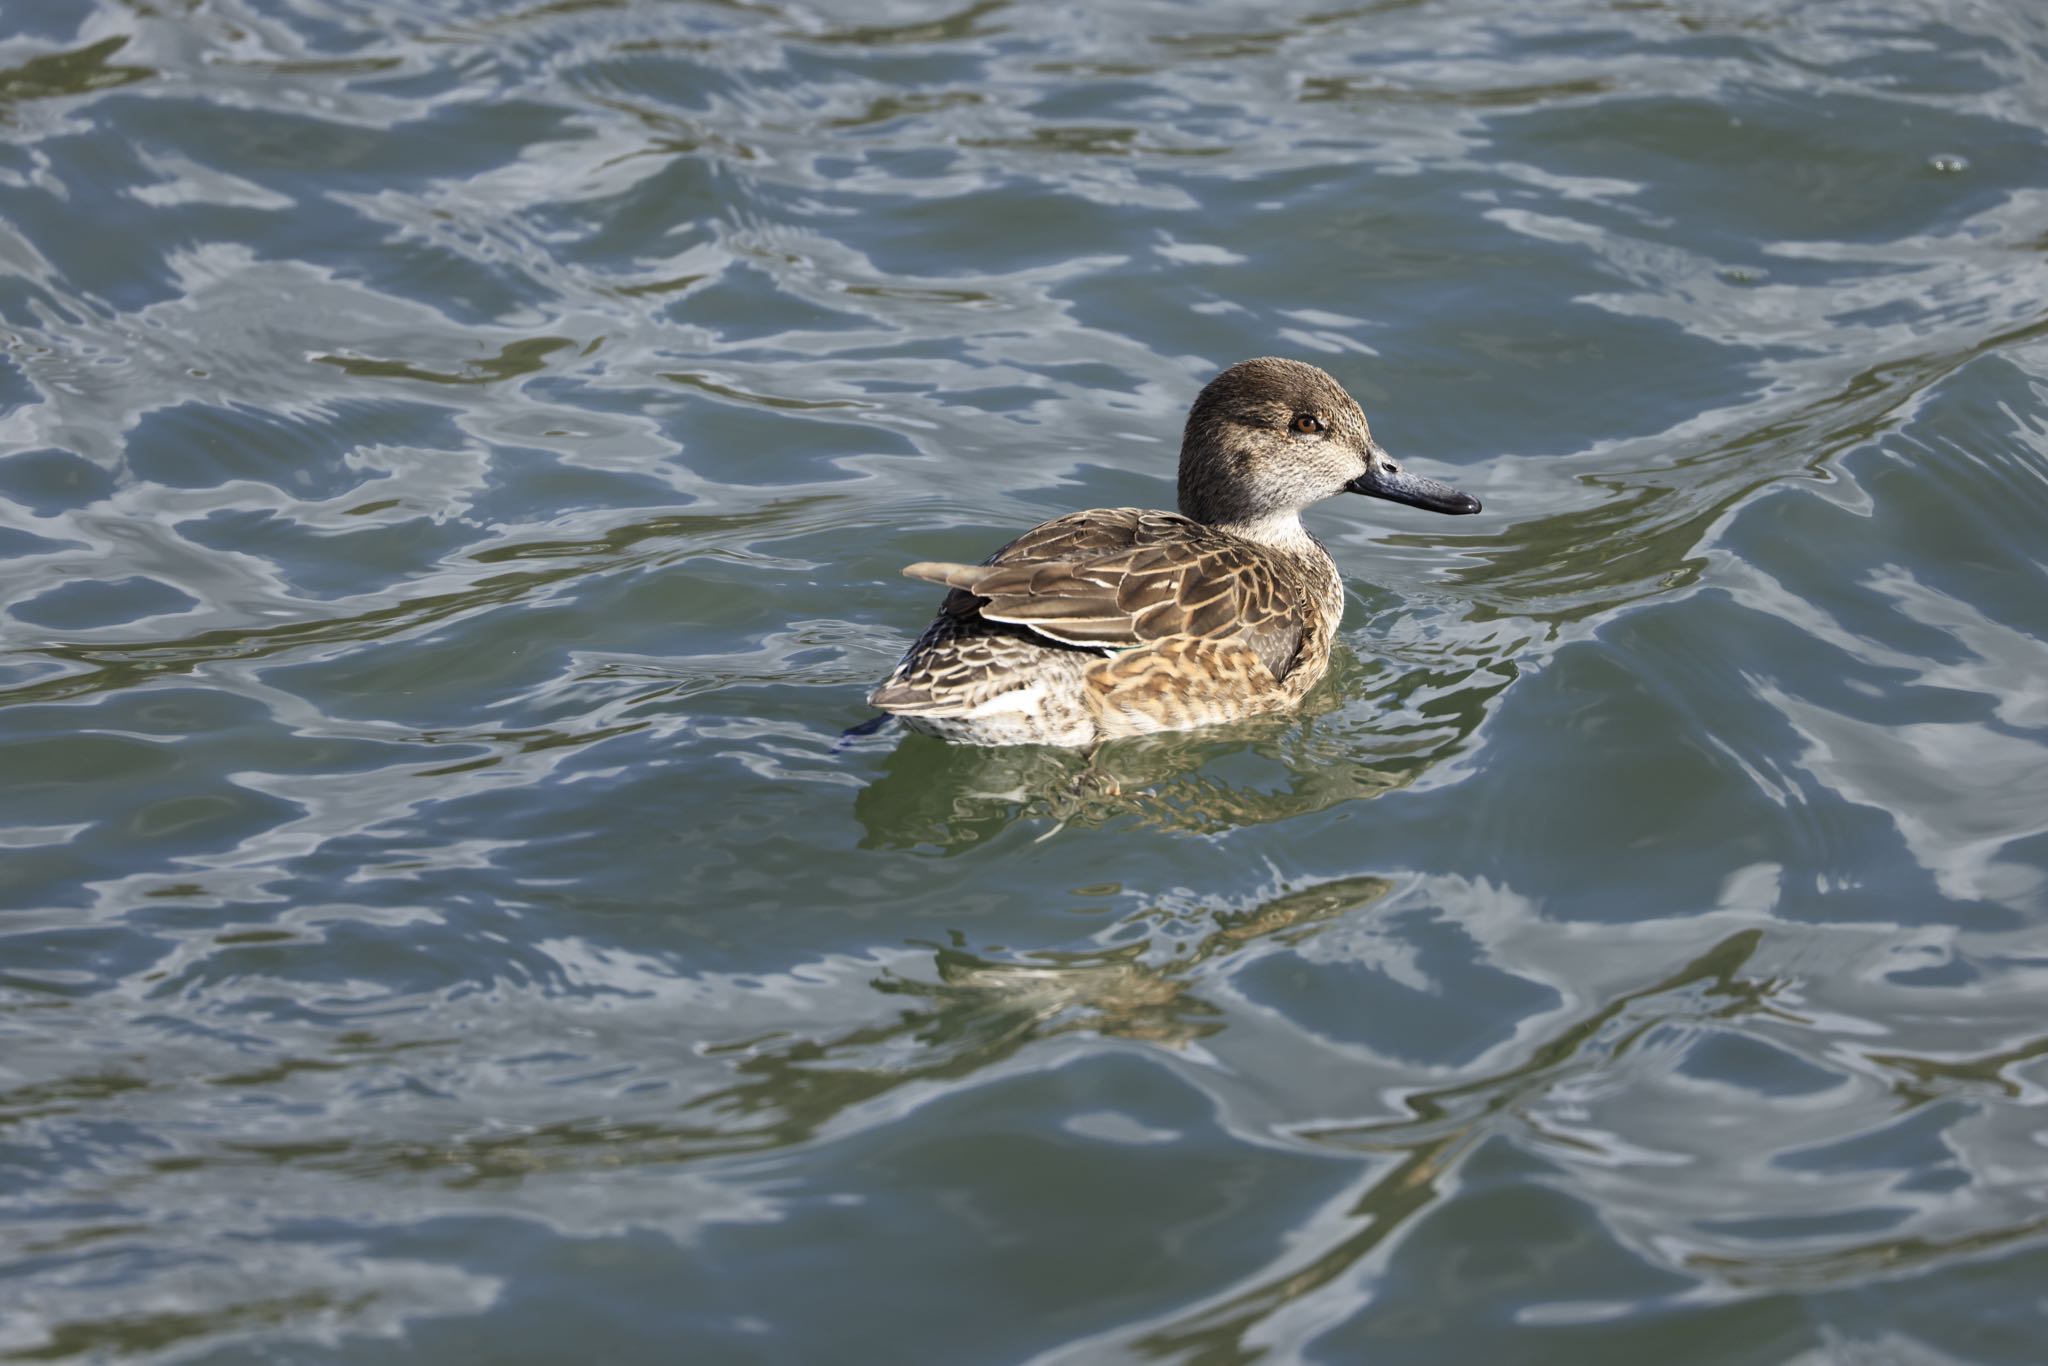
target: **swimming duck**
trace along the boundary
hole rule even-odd
[[[1404,471],[1374,439],[1360,405],[1324,370],[1302,362],[1268,357],[1244,361],[1215,376],[1196,397],[1184,429],[1178,476],[1179,514],[1135,508],[1092,509],[1050,520],[1013,540],[980,565],[920,561],[902,570],[906,576],[951,588],[933,621],[867,700],[922,732],[973,745],[1042,744],[1080,748],[1121,736],[1191,728],[1291,709],[1324,676],[1345,601],[1335,563],[1299,518],[1304,507],[1347,491],[1454,515],[1480,512],[1479,500],[1438,481]]]

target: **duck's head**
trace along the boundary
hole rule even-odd
[[[1479,500],[1444,483],[1405,471],[1373,438],[1361,406],[1325,370],[1299,361],[1268,357],[1244,361],[1218,374],[1201,392],[1191,408],[1184,435],[1179,468],[1179,503],[1182,514],[1209,524],[1240,527],[1292,524],[1302,508],[1342,492],[1359,493],[1444,513],[1465,514],[1480,512]]]

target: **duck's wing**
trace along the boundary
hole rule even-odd
[[[978,599],[982,618],[1022,626],[1050,640],[1069,645],[1113,651],[1175,637],[1240,643],[1254,651],[1278,681],[1290,670],[1300,646],[1308,586],[1289,562],[1241,539],[1174,514],[1127,508],[1092,510],[1045,523],[1013,541],[981,566],[926,562],[906,567],[906,576],[943,584]],[[949,599],[948,610],[967,605]]]

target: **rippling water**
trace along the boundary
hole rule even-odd
[[[34,0],[0,18],[0,1360],[1824,1363],[2039,1362],[2048,1316],[2048,17],[2024,1],[1277,4],[721,3]],[[900,564],[980,555],[1030,521],[1096,503],[1169,505],[1180,414],[1222,364],[1274,351],[1322,363],[1360,395],[1390,449],[1484,498],[1487,515],[1450,521],[1353,499],[1315,513],[1353,597],[1337,665],[1302,717],[1077,756],[838,735],[934,604]]]

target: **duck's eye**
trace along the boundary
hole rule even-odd
[[[1294,416],[1290,424],[1291,430],[1299,434],[1312,435],[1322,433],[1325,426],[1320,419],[1312,414],[1302,413]]]

